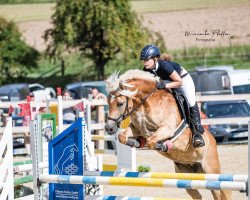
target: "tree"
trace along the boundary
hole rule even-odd
[[[95,65],[98,77],[98,79],[104,79],[105,72],[104,69],[106,63],[120,53],[126,58],[134,58],[138,57],[139,52],[144,45],[154,41],[154,38],[160,46],[165,48],[163,40],[159,40],[159,35],[143,27],[136,13],[131,10],[130,0],[58,0],[55,7],[55,12],[52,17],[53,28],[47,30],[45,34],[45,40],[50,41],[47,47],[47,52],[50,58],[58,58],[62,59],[64,52],[70,52],[74,50],[80,51],[84,55],[90,58]]]
[[[37,61],[39,54],[36,50],[26,45],[26,43],[22,40],[22,36],[14,22],[9,22],[1,16],[0,18],[0,70],[1,74],[0,83],[5,83],[13,81],[13,78],[17,78],[24,77],[28,73],[30,69],[37,66]]]

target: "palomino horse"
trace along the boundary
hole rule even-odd
[[[125,118],[130,116],[131,122],[126,130],[118,135],[119,141],[124,144],[128,144],[129,139],[141,137],[145,138],[147,147],[151,149],[155,149],[156,142],[160,140],[165,140],[172,136],[182,120],[175,100],[171,92],[166,90],[157,90],[156,87],[157,78],[150,73],[139,70],[129,70],[118,78],[118,73],[115,73],[110,76],[106,82],[107,86],[106,88],[109,93],[108,101],[109,107],[109,116],[105,128],[109,134],[114,134],[117,132],[120,122]],[[158,151],[159,153],[173,161],[175,165],[175,171],[181,173],[198,173],[221,174],[220,165],[217,150],[216,142],[213,136],[207,130],[202,134],[206,145],[197,149],[192,146],[192,133],[189,127],[185,129],[178,139],[173,142],[174,146],[172,150],[166,152]],[[212,193],[214,199],[231,199],[231,195],[230,191],[214,191]],[[202,199],[201,194],[196,189],[187,189],[188,194],[195,199]]]

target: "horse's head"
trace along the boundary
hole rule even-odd
[[[133,80],[135,77],[136,72],[137,74],[141,74],[143,72],[139,70],[130,70],[123,75],[118,78],[118,73],[115,73],[110,76],[106,82],[106,89],[109,94],[108,99],[109,110],[109,114],[108,119],[105,126],[105,130],[110,134],[115,134],[117,131],[122,121],[128,117],[131,113],[131,110],[133,113],[133,101],[132,101],[138,92],[139,86],[138,88],[138,84],[134,84]],[[149,74],[148,72],[147,75]]]
[[[107,86],[107,90],[109,93],[108,100],[109,110],[109,114],[108,119],[105,126],[105,130],[110,134],[115,134],[120,126],[120,124],[128,115],[132,107],[132,103],[131,98],[137,93],[137,89],[132,85],[118,80],[114,82],[110,82],[109,78],[106,82]]]

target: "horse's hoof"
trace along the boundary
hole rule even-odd
[[[163,141],[159,141],[161,142],[157,142],[155,146],[155,150],[157,150],[163,152],[167,152],[168,151],[168,147],[165,145],[164,145]]]
[[[163,145],[161,151],[163,152],[167,152],[168,151],[168,147],[165,145]]]
[[[131,146],[129,147],[134,147],[138,148],[142,145],[139,144],[141,143],[136,140],[137,139],[132,139],[130,137],[127,141],[126,145]]]
[[[154,149],[157,150],[161,150],[163,145],[163,142],[161,140],[159,143],[158,141],[155,145]]]

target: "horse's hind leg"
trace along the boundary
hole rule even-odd
[[[175,169],[176,173],[193,173],[195,172],[194,168],[193,168],[190,166],[178,163],[175,163]],[[202,199],[202,197],[198,190],[196,189],[186,189],[187,193],[194,199]]]
[[[203,158],[202,167],[205,173],[210,174],[219,174],[221,173],[220,169],[220,165],[219,158],[217,150],[217,145],[215,140],[211,135],[207,135],[210,137],[209,144],[209,145],[207,148]],[[211,191],[213,196],[215,200],[230,200],[232,199],[231,195],[231,191],[219,190],[213,190],[215,191]]]
[[[213,190],[211,191],[213,196],[215,200],[232,200],[231,193],[231,191],[221,190]]]

